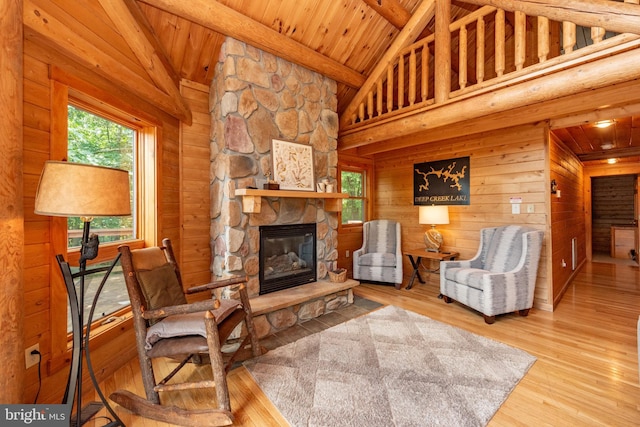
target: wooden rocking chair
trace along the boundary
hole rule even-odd
[[[187,293],[210,291],[235,284],[240,300],[215,298],[188,304],[183,290],[181,276],[169,239],[163,239],[163,246],[134,250],[126,246],[119,247],[123,271],[132,308],[137,347],[146,399],[125,390],[117,390],[109,396],[112,400],[137,415],[173,424],[189,426],[218,426],[233,424],[226,375],[233,363],[262,353],[252,320],[252,315],[245,283],[247,277],[235,277],[188,289]],[[208,387],[215,387],[217,408],[189,410],[172,406],[161,405],[159,392]],[[193,359],[199,362],[202,355],[208,355],[213,373],[213,380],[186,383],[168,384],[169,380],[187,363]],[[166,378],[156,382],[151,359],[159,357],[179,358],[183,360]],[[244,322],[244,327],[239,346],[229,353],[224,353],[220,350],[233,331]]]

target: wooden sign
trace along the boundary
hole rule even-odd
[[[414,205],[470,205],[470,157],[461,157],[445,160],[414,164]]]

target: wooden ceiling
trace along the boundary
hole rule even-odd
[[[72,0],[25,0],[25,39],[49,46],[51,52],[60,52],[120,84],[178,117],[190,121],[190,113],[179,96],[175,96],[177,79],[183,78],[209,86],[213,78],[221,47],[227,35],[266,51],[322,73],[337,80],[338,114],[342,113],[381,60],[398,35],[420,39],[435,32],[432,0],[186,0],[87,0],[80,2]],[[611,130],[595,130],[587,123],[572,127],[575,123],[552,127],[554,134],[577,154],[583,156],[602,150],[602,143],[611,141],[615,148],[637,157],[639,118],[621,113]],[[478,5],[452,0],[451,21],[456,20],[478,9]],[[507,38],[513,34],[507,27]]]
[[[606,163],[610,159],[614,159],[618,162],[640,162],[640,115],[611,118],[603,121],[610,124],[605,127],[600,127],[593,122],[563,128],[553,129],[552,133],[560,140],[584,162]]]
[[[234,0],[211,0],[210,4],[216,3],[215,8],[226,7],[248,19],[284,36],[306,47],[360,75],[363,83],[400,31],[410,19],[421,0]],[[137,2],[163,46],[174,68],[181,77],[207,85],[211,82],[221,46],[225,37],[224,31],[228,29],[227,34],[233,34],[232,23],[217,22],[220,32],[179,16],[176,8],[176,14],[168,12],[174,2],[170,0],[139,0]],[[338,80],[338,113],[342,112],[359,89]],[[452,21],[475,10],[480,6],[454,1],[452,5]],[[418,37],[419,39],[434,32],[435,20],[431,21]],[[277,51],[284,47],[274,46]]]
[[[216,0],[220,5],[238,13],[252,22],[257,23],[306,47],[360,75],[366,79],[420,4],[420,0],[238,0]],[[207,85],[211,83],[222,44],[225,38],[225,22],[218,23],[219,31],[197,23],[165,10],[172,10],[171,0],[138,0],[137,2],[163,46],[174,70],[181,77]],[[611,153],[632,162],[640,159],[640,116],[628,117],[616,118],[615,125],[605,129],[596,128],[590,123],[554,130],[554,135],[585,161],[604,161]],[[357,87],[338,81],[338,113],[342,112],[357,92]],[[452,21],[476,10],[479,6],[456,1],[452,1]],[[434,32],[435,20],[431,19],[417,39],[424,37]],[[612,148],[603,149],[606,143],[612,144]],[[234,29],[230,28],[227,34],[233,34]]]

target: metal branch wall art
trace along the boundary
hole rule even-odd
[[[470,205],[470,170],[470,157],[462,157],[451,159],[424,163],[414,164],[414,205]]]

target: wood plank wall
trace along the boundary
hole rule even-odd
[[[22,171],[23,167],[23,119],[22,115],[23,105],[23,31],[21,23],[22,1],[1,2],[3,17],[0,21],[0,42],[2,53],[0,57],[0,110],[3,122],[0,128],[0,192],[0,262],[2,274],[0,298],[0,329],[3,333],[0,337],[0,362],[4,370],[0,383],[0,402],[7,404],[21,403],[23,391],[21,386],[24,381],[25,373],[23,339],[24,314],[22,310],[24,290],[23,266],[24,262],[24,227]]]
[[[52,286],[52,275],[59,275],[57,264],[53,265],[55,253],[52,247],[52,234],[61,232],[53,219],[33,214],[36,188],[45,161],[54,157],[53,152],[57,149],[51,145],[53,104],[51,88],[54,83],[49,77],[50,66],[55,65],[72,77],[86,83],[86,88],[93,88],[91,95],[112,103],[117,107],[141,114],[157,123],[160,145],[157,149],[158,158],[162,159],[157,169],[157,193],[158,237],[170,237],[175,243],[180,241],[179,122],[157,109],[46,46],[39,44],[37,38],[25,39],[24,58],[24,172],[25,254],[24,283],[25,347],[39,342],[43,360],[43,384],[38,402],[51,403],[59,402],[64,391],[68,366],[64,359],[52,364],[52,357],[60,352],[66,355],[66,339],[62,340],[56,337],[67,335],[52,330],[52,300],[66,301],[63,288]],[[115,329],[113,336],[105,335],[101,341],[102,345],[92,350],[95,371],[102,380],[135,355],[135,340],[131,328],[123,326]],[[27,370],[24,388],[24,401],[33,401],[38,385],[37,366]],[[85,376],[84,390],[89,391],[91,386],[88,376]],[[66,111],[66,106],[58,106]]]
[[[459,251],[463,260],[474,256],[478,248],[481,228],[509,224],[525,224],[546,232],[535,294],[535,307],[552,311],[549,229],[546,222],[549,214],[548,188],[548,164],[546,146],[548,130],[545,126],[522,126],[492,132],[462,137],[379,154],[374,157],[375,171],[374,193],[376,202],[373,208],[373,218],[398,220],[402,226],[402,248],[422,247],[425,226],[418,224],[418,208],[413,205],[413,164],[466,156],[470,156],[471,204],[467,206],[453,206],[449,208],[451,224],[439,227],[444,236],[445,250]],[[510,197],[522,197],[522,213],[516,216],[511,213]],[[412,269],[406,258],[403,263],[406,284]],[[533,205],[534,213],[527,213],[526,205]]]
[[[583,212],[584,202],[583,169],[582,163],[577,158],[566,146],[553,137],[550,138],[550,177],[548,183],[550,193],[550,180],[555,179],[560,196],[550,194],[551,212],[552,252],[553,301],[555,306],[560,300],[563,294],[577,270],[586,260],[585,222]],[[572,241],[575,237],[576,241],[576,262],[574,271],[572,261]]]
[[[181,133],[180,145],[181,217],[180,261],[179,259],[184,287],[188,287],[209,282],[211,278],[210,266],[211,262],[210,236],[211,216],[209,180],[210,158],[210,135],[211,119],[209,111],[209,87],[198,83],[182,80],[181,85],[181,92],[191,109],[193,118],[191,127],[181,123],[180,128]],[[204,298],[206,293],[201,293],[199,297]]]

